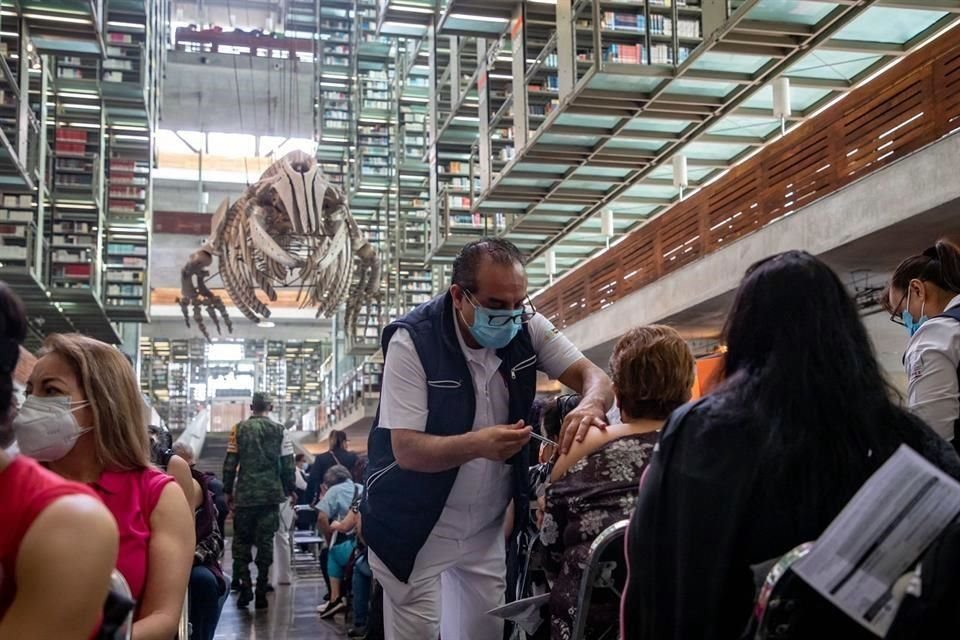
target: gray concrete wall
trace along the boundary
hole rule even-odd
[[[313,65],[292,60],[269,59],[221,54],[206,54],[171,51],[167,62],[160,127],[165,129],[289,136],[311,138],[313,134]],[[240,86],[239,109],[237,90],[238,81]]]

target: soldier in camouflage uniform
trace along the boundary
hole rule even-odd
[[[237,604],[241,609],[247,607],[253,598],[249,565],[252,560],[252,545],[257,547],[256,564],[258,569],[255,607],[262,610],[268,606],[266,596],[273,557],[273,539],[279,525],[278,504],[287,497],[295,493],[293,448],[284,436],[284,427],[266,416],[274,408],[265,393],[255,393],[251,404],[252,416],[234,427],[228,446],[223,471],[223,482],[234,517],[234,537],[233,548],[234,580],[239,583],[240,593]],[[234,494],[234,480],[237,488]]]

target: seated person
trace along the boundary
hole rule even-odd
[[[336,520],[342,520],[362,494],[362,486],[353,482],[351,471],[341,465],[335,465],[328,469],[323,478],[325,484],[328,488],[321,501],[317,504],[318,518],[318,528],[327,540],[329,551],[327,559],[327,568],[330,579],[330,587],[329,602],[317,608],[323,618],[329,618],[347,607],[341,588],[341,584],[347,564],[356,545],[356,535],[352,532],[338,532],[331,527],[331,523]]]
[[[885,380],[859,312],[846,285],[824,262],[805,252],[791,251],[768,258],[750,267],[736,295],[723,333],[727,347],[721,384],[703,399],[674,413],[662,433],[646,473],[627,534],[630,575],[624,596],[622,637],[640,640],[724,640],[740,637],[754,610],[755,588],[753,566],[781,556],[800,544],[816,540],[863,484],[904,443],[952,477],[960,478],[960,460],[952,448],[923,422],[898,405]]]
[[[659,436],[658,432],[672,411],[689,400],[695,376],[695,361],[687,344],[675,330],[667,326],[653,325],[630,330],[616,345],[609,364],[622,423],[610,425],[605,430],[591,429],[583,441],[574,443],[570,451],[556,460],[545,496],[545,511],[540,536],[545,551],[544,566],[553,581],[550,600],[551,638],[570,638],[578,600],[582,573],[592,541],[608,526],[630,517],[637,498],[639,480]],[[619,600],[612,594],[599,593],[591,601],[586,637],[597,637],[610,627],[616,627],[619,616]]]
[[[132,636],[138,640],[168,640],[176,633],[185,596],[195,548],[194,522],[185,495],[172,478],[150,465],[150,449],[144,406],[132,367],[117,348],[83,335],[53,335],[45,339],[45,352],[35,365],[27,386],[28,397],[13,424],[21,453],[46,462],[52,472],[92,487],[116,519],[121,539],[116,567],[125,577],[137,603]]]
[[[15,411],[12,376],[19,358],[20,344],[25,338],[27,323],[22,304],[4,283],[0,283],[0,524],[0,638],[55,638],[59,640],[88,640],[97,629],[106,599],[118,546],[117,528],[110,513],[89,487],[65,480],[23,455],[11,455],[6,450],[13,441],[12,417]]]
[[[202,496],[200,503],[195,509],[195,532],[197,541],[189,584],[189,619],[192,629],[191,640],[213,640],[223,605],[229,593],[228,585],[219,561],[223,551],[223,538],[217,522],[218,514],[206,475],[191,466],[191,470],[196,487],[196,495]]]
[[[365,638],[367,634],[367,627],[369,614],[372,583],[372,575],[361,530],[361,516],[359,510],[360,495],[354,501],[347,515],[342,519],[331,523],[331,530],[345,534],[356,533],[356,544],[357,554],[355,558],[351,583],[353,596],[353,628],[348,630],[348,638]]]

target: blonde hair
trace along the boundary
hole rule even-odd
[[[695,377],[695,361],[689,346],[675,329],[664,325],[650,325],[635,328],[627,332],[617,343],[610,361],[611,376],[621,411],[633,418],[666,419],[672,411],[689,400]]]
[[[56,353],[67,361],[77,377],[92,410],[95,427],[93,433],[98,461],[110,470],[134,470],[150,466],[150,451],[144,404],[132,366],[123,354],[112,346],[81,334],[52,334],[45,339],[42,354]]]

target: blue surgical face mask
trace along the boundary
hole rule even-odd
[[[502,348],[509,344],[520,331],[520,324],[515,320],[524,313],[522,309],[508,311],[504,310],[492,310],[477,304],[467,297],[470,304],[474,306],[474,319],[470,329],[471,333],[478,343],[485,348],[498,349]],[[490,319],[495,316],[501,318],[505,316],[510,316],[510,320],[505,324],[497,326],[490,324]]]
[[[920,317],[915,321],[912,314],[909,310],[910,292],[908,288],[907,300],[901,315],[903,323],[911,337],[915,335],[923,323],[927,321],[928,317],[924,313],[925,300],[921,305]]]

